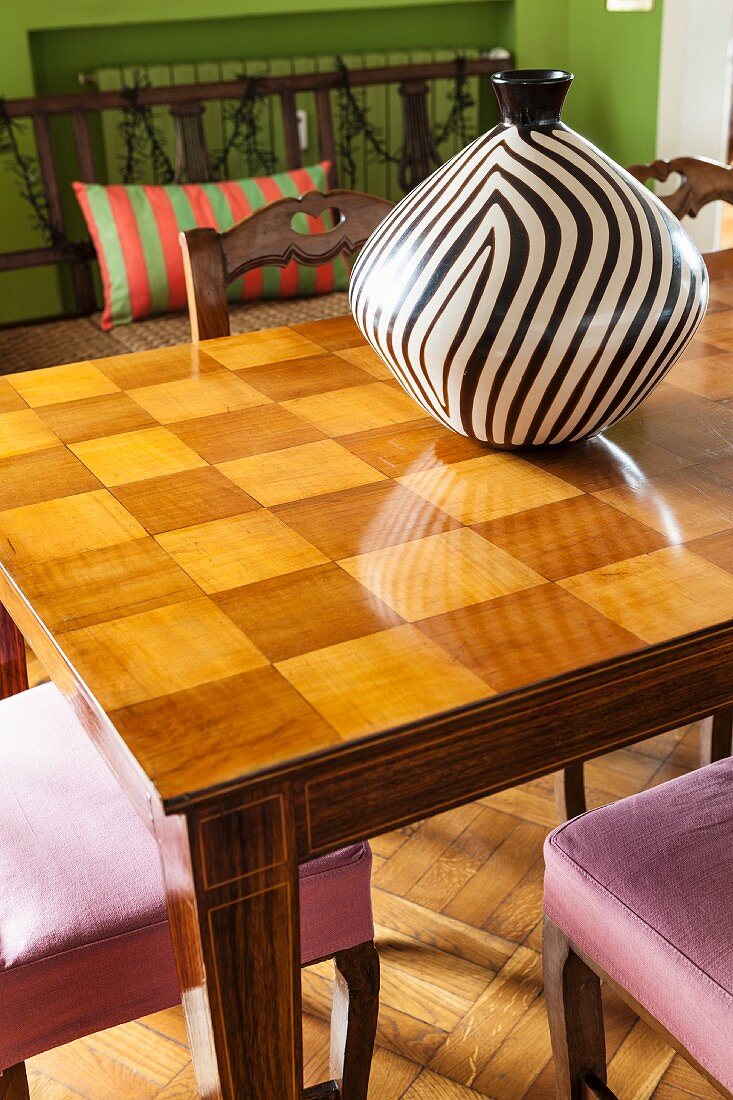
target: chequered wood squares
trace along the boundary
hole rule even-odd
[[[407,397],[347,318],[21,374],[0,381],[0,561],[90,692],[105,710],[163,799],[236,779],[345,742],[564,674],[733,618],[733,385],[729,381],[733,333],[733,279],[714,283],[714,308],[687,354],[647,404],[603,436],[571,447],[519,455],[491,452],[438,426]]]

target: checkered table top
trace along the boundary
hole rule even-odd
[[[714,282],[711,311],[684,360],[638,412],[603,436],[568,448],[521,456],[491,452],[438,426],[399,388],[348,317],[185,346],[29,372],[0,380],[0,558],[8,573],[0,595],[40,653],[58,651],[119,732],[164,800],[255,774],[333,746],[569,672],[733,618],[733,279]]]

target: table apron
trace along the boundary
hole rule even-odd
[[[669,647],[653,661],[648,654],[580,676],[563,687],[548,682],[523,701],[508,697],[433,721],[421,732],[388,739],[360,754],[355,751],[314,767],[295,782],[299,859],[307,859],[344,844],[369,837],[528,780],[711,715],[733,704],[733,637],[717,632]]]

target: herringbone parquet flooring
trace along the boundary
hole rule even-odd
[[[553,1074],[542,992],[540,924],[543,838],[554,821],[552,779],[546,778],[457,809],[374,840],[374,900],[378,942],[383,966],[378,1046],[375,1055],[369,1100],[553,1100]],[[90,1037],[33,1059],[28,1065],[33,1100],[192,1100],[196,1096],[182,1013],[178,1008]],[[711,1098],[717,1094],[619,1001],[609,996],[605,1005],[611,1086],[623,1100]],[[589,803],[601,804],[678,775],[699,764],[699,730],[694,725],[604,757],[586,768]],[[306,1084],[327,1078],[330,963],[303,972]]]

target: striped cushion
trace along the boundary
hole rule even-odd
[[[313,190],[326,190],[330,162],[323,163],[266,177],[201,184],[164,185],[103,185],[74,182],[73,186],[99,259],[105,298],[102,325],[105,330],[153,314],[186,309],[184,270],[178,237],[180,231],[198,226],[211,227],[224,231],[264,205],[285,196],[297,196]],[[348,267],[341,257],[332,262],[313,269],[292,262],[283,268],[267,267],[249,272],[228,287],[229,301],[300,296],[348,289]],[[299,215],[301,232],[320,232],[326,227],[326,221]]]

